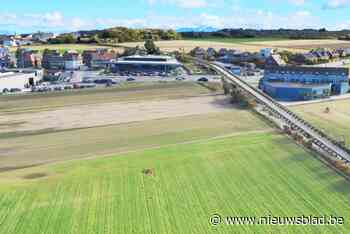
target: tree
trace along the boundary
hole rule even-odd
[[[153,40],[154,39],[146,39],[145,44],[146,45],[144,45],[146,49],[148,54],[160,54],[160,50],[155,44]]]
[[[54,44],[72,44],[77,42],[77,39],[71,34],[65,34],[61,35],[55,38],[49,40],[49,43]]]

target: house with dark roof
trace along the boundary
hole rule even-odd
[[[106,68],[111,65],[113,61],[117,58],[117,53],[114,51],[110,51],[106,49],[97,49],[95,50],[88,50],[83,52],[83,63],[90,68],[95,69],[101,69]]]

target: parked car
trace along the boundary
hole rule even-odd
[[[63,89],[63,87],[59,86],[54,87],[54,90],[57,91],[62,91]]]
[[[209,81],[208,78],[204,77],[203,77],[199,79],[198,78],[198,82],[208,82]]]
[[[20,92],[23,90],[16,88],[11,88],[10,91],[11,93]]]
[[[90,79],[85,79],[84,78],[83,83],[94,83],[94,81]]]
[[[176,80],[181,81],[186,80],[186,78],[182,77],[177,77]]]
[[[68,86],[64,86],[64,90],[68,90],[73,89],[73,86],[67,85]]]
[[[135,81],[135,79],[131,77],[129,77],[129,79],[128,77],[126,81],[131,82],[131,81]]]

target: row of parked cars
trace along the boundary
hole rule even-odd
[[[169,74],[171,73],[161,72],[130,72],[124,71],[126,72],[119,72],[115,73],[115,75],[120,76],[161,76],[163,77],[171,75]]]
[[[209,79],[205,77],[200,77],[202,78],[197,79],[197,82],[208,82],[209,80]],[[177,77],[176,80],[179,81],[183,81],[187,79],[184,77]]]
[[[40,92],[61,91],[75,89],[95,88],[98,85],[106,85],[106,87],[108,87],[117,84],[116,80],[110,79],[96,79],[98,80],[85,79],[82,83],[68,84],[58,84],[42,83],[41,85],[35,86],[30,89],[27,89],[23,90],[18,88],[14,88],[8,89],[6,88],[1,91],[4,93],[17,93],[26,91],[27,92]],[[204,77],[202,77],[197,80],[199,82],[209,82],[208,78]],[[137,80],[136,79],[132,77],[128,77],[125,81],[130,82]],[[183,81],[187,79],[184,77],[177,77],[176,80],[179,81]]]
[[[60,91],[76,89],[82,89],[91,88],[95,88],[97,85],[93,83],[92,84],[88,83],[75,83],[73,84],[57,85],[53,85],[37,86],[32,88],[32,92],[45,92],[56,91]]]
[[[2,93],[15,93],[22,92],[22,89],[14,88],[9,88],[11,89],[5,88],[2,90]]]
[[[60,91],[76,89],[95,88],[96,86],[96,84],[91,84],[79,83],[75,83],[77,84],[55,85],[43,85],[35,86],[29,89],[24,89],[14,88],[8,89],[6,88],[2,90],[2,93],[7,94],[11,94],[27,92],[45,92]]]

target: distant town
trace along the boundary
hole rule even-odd
[[[51,33],[40,32],[29,34],[2,36],[1,40],[0,57],[1,76],[0,81],[0,91],[4,94],[16,94],[30,92],[43,92],[85,88],[110,87],[123,82],[143,82],[149,80],[168,81],[173,80],[182,81],[219,82],[219,76],[213,71],[189,58],[195,58],[217,63],[229,70],[232,74],[242,77],[274,98],[280,101],[302,101],[323,98],[328,98],[334,95],[341,95],[349,92],[349,73],[350,45],[346,44],[331,48],[321,47],[302,52],[272,47],[261,48],[259,52],[239,49],[210,47],[204,48],[197,46],[187,52],[181,49],[166,52],[157,46],[158,41],[176,41],[189,33],[180,34],[172,30],[166,31],[162,30],[140,31],[124,28],[116,28],[113,30],[80,32],[68,34],[55,35]],[[133,40],[144,41],[143,45],[131,46],[116,42],[129,33],[134,34],[135,39],[127,38],[121,40]]]

